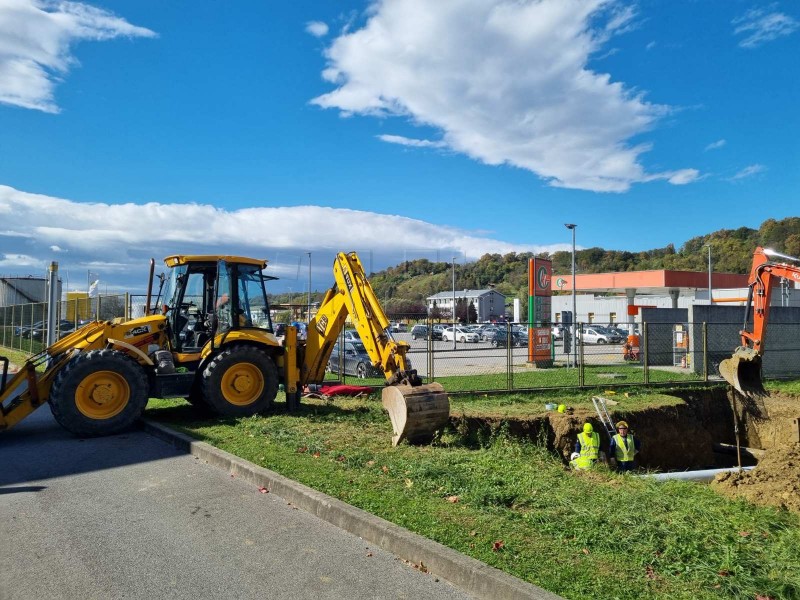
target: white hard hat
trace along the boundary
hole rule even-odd
[[[570,456],[570,460],[574,460],[580,457],[580,454],[577,452],[573,452]]]

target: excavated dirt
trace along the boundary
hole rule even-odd
[[[790,446],[780,446],[772,448],[752,471],[739,473],[725,473],[718,475],[712,485],[721,493],[728,496],[744,498],[756,504],[776,506],[800,513],[800,443]]]
[[[643,448],[639,458],[640,467],[662,471],[703,469],[721,466],[720,460],[728,460],[727,465],[735,464],[736,456],[722,457],[712,451],[715,443],[736,444],[735,422],[738,422],[740,446],[765,450],[766,454],[752,471],[722,475],[714,483],[715,488],[725,495],[743,497],[754,503],[780,506],[800,512],[800,397],[772,395],[755,402],[744,402],[742,398],[722,389],[675,393],[685,402],[669,407],[624,411],[609,407],[612,420],[624,419],[630,423],[633,433],[642,440]],[[478,440],[504,428],[511,435],[543,442],[566,461],[585,422],[592,422],[601,435],[601,445],[607,448],[609,442],[594,410],[577,410],[572,414],[553,413],[528,419],[472,417],[459,417],[456,426],[461,433]]]

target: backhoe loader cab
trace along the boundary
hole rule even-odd
[[[172,256],[165,259],[169,269],[162,292],[161,311],[167,318],[169,339],[173,350],[179,353],[198,353],[217,334],[224,334],[229,331],[254,328],[273,332],[264,280],[276,279],[262,274],[262,270],[266,265],[264,261],[239,257],[191,256]]]

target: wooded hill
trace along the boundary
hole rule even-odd
[[[707,272],[708,249],[704,245],[711,244],[712,267],[715,272],[748,273],[756,246],[768,247],[785,254],[800,256],[800,216],[780,220],[768,219],[757,230],[745,227],[734,230],[720,230],[710,234],[690,239],[678,250],[671,244],[664,248],[635,252],[608,250],[596,247],[576,251],[576,273],[596,273],[663,269]],[[445,262],[432,262],[426,259],[405,262],[370,276],[370,281],[377,295],[384,303],[384,309],[390,314],[425,313],[425,298],[436,293],[452,289],[452,264]],[[463,265],[456,265],[456,289],[485,289],[491,286],[509,298],[528,298],[528,260],[534,256],[530,253],[486,254],[476,261]],[[543,253],[536,256],[552,260],[554,274],[571,274],[571,251],[560,251],[552,254]],[[527,311],[526,302],[522,301],[523,314]]]

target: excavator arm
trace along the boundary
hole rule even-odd
[[[375,366],[381,369],[390,385],[403,383],[415,386],[422,384],[419,378],[410,368],[407,354],[409,347],[408,343],[396,341],[391,334],[388,320],[366,276],[358,256],[354,253],[338,253],[333,268],[335,283],[327,292],[316,315],[309,323],[304,362],[301,372],[302,385],[321,381],[334,344],[340,335],[348,315],[354,323],[367,352]]]
[[[389,413],[394,429],[393,445],[397,445],[402,439],[417,440],[428,439],[449,420],[449,399],[440,384],[434,383],[424,385],[415,370],[411,369],[407,354],[410,348],[408,343],[395,340],[390,331],[390,324],[367,278],[362,265],[356,253],[337,253],[333,268],[335,284],[328,290],[316,314],[309,323],[306,343],[300,366],[300,386],[321,382],[333,348],[349,316],[354,323],[373,365],[381,369],[386,379],[386,386],[383,391],[383,404]]]
[[[720,362],[720,374],[737,390],[746,396],[758,396],[766,393],[763,387],[761,372],[762,357],[765,349],[765,340],[769,318],[772,296],[775,286],[781,279],[785,278],[796,282],[800,281],[800,266],[777,261],[776,259],[783,259],[800,263],[800,258],[784,255],[771,250],[758,247],[754,253],[748,284],[749,288],[743,328],[740,332],[741,344],[730,358]],[[748,331],[748,324],[752,313],[753,329]]]

